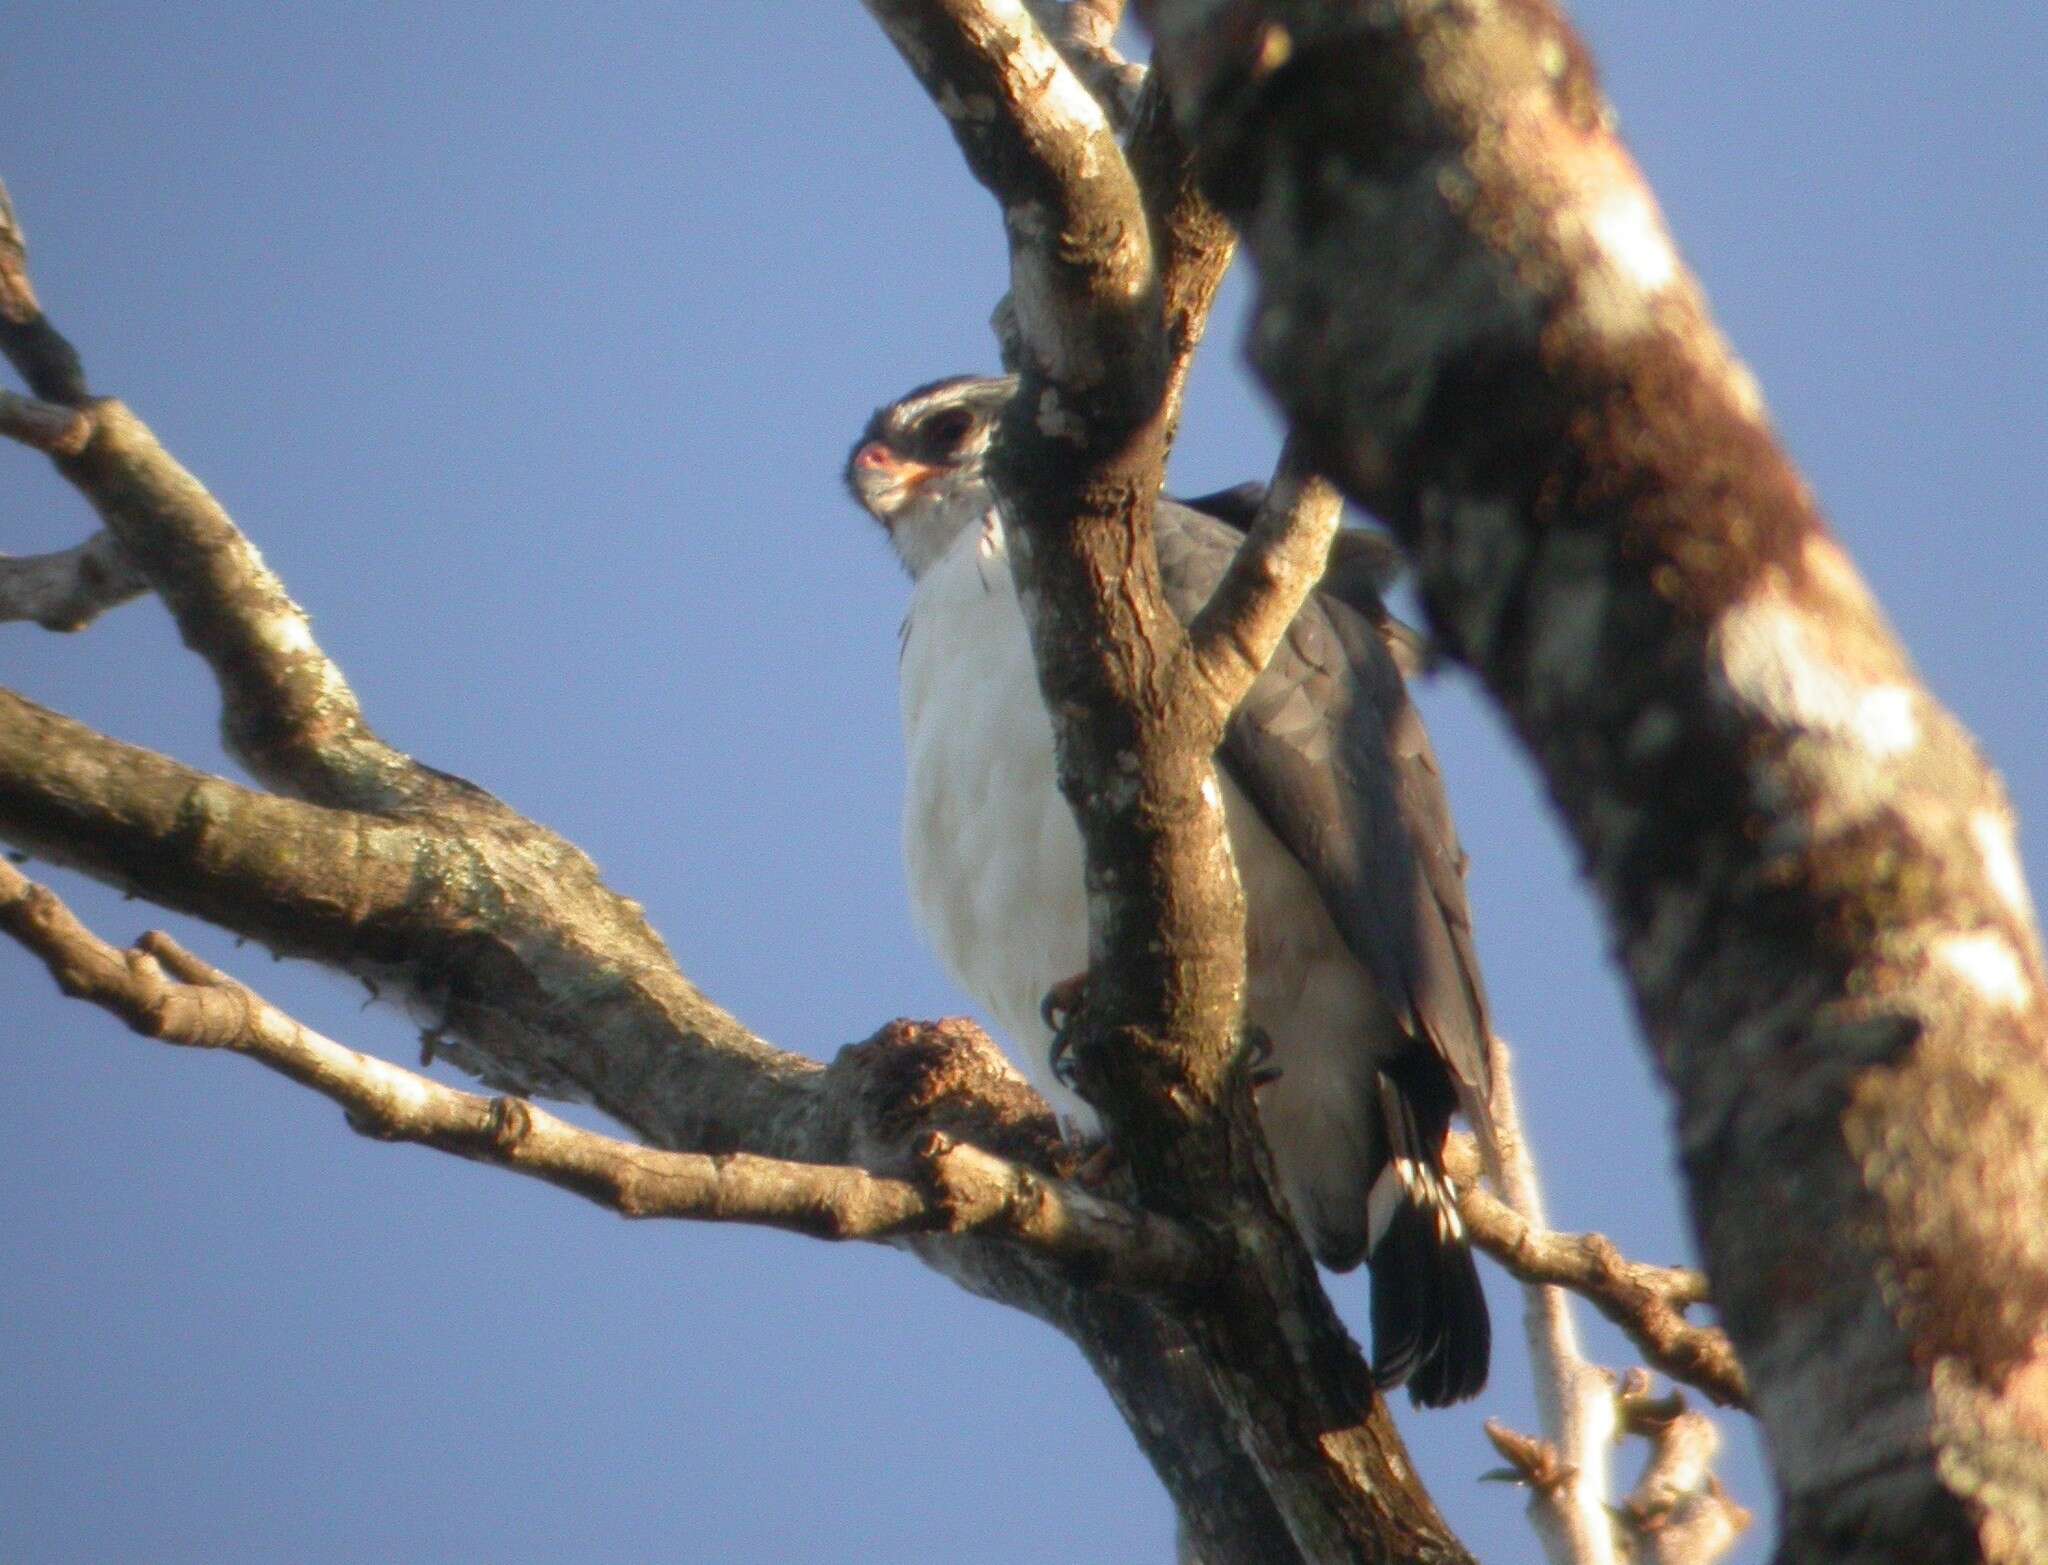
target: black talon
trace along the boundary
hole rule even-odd
[[[1260,1027],[1246,1026],[1243,1057],[1248,1071],[1249,1082],[1254,1092],[1281,1078],[1283,1072],[1281,1068],[1271,1063],[1275,1050],[1270,1036]]]
[[[1077,1074],[1070,1058],[1071,1050],[1071,1035],[1065,1026],[1057,1026],[1049,1050],[1049,1065],[1056,1080],[1070,1091],[1079,1092]]]

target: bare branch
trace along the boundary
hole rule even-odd
[[[1050,39],[1100,104],[1116,131],[1127,131],[1146,76],[1145,69],[1126,60],[1115,47],[1115,36],[1125,8],[1124,0],[1030,0],[1031,8]]]
[[[77,353],[44,315],[27,273],[27,243],[4,184],[0,184],[0,352],[10,361],[34,395],[47,402],[82,407],[91,397]]]
[[[1415,1475],[1358,1352],[1324,1295],[1311,1258],[1273,1200],[1237,1031],[1245,969],[1244,914],[1213,780],[1214,727],[1201,721],[1181,625],[1164,603],[1150,531],[1170,422],[1167,346],[1151,237],[1155,220],[1104,116],[1016,0],[868,0],[952,127],[973,172],[1002,204],[1009,243],[1019,385],[988,459],[1059,754],[1059,776],[1083,834],[1089,888],[1091,980],[1071,1052],[1084,1093],[1102,1112],[1148,1206],[1210,1222],[1236,1240],[1237,1257],[1211,1307],[1177,1316],[1301,1553],[1313,1558],[1399,1554],[1456,1560],[1464,1554]]]
[[[1142,203],[1108,117],[1041,30],[1025,0],[865,0],[870,9],[948,122],[972,172],[1001,204],[1011,257],[1012,296],[1026,368],[1084,406],[1046,408],[1042,423],[1111,421],[1098,435],[1113,440],[1155,408],[1161,361],[1153,262]]]
[[[90,415],[78,409],[21,395],[0,388],[0,436],[52,455],[75,455],[89,439],[94,427]]]
[[[1307,467],[1298,444],[1286,444],[1255,521],[1222,580],[1189,629],[1188,644],[1194,687],[1208,699],[1208,718],[1217,735],[1264,668],[1324,569],[1342,512],[1342,495]]]
[[[79,454],[58,460],[58,468],[81,490],[171,611],[187,644],[211,665],[221,690],[223,734],[238,757],[272,786],[323,803],[378,809],[415,794],[426,779],[411,761],[373,735],[341,670],[319,649],[306,616],[212,495],[160,445],[146,425],[118,401],[95,403],[93,437]]]
[[[1460,1214],[1474,1243],[1523,1283],[1557,1285],[1583,1297],[1626,1334],[1654,1368],[1700,1390],[1721,1406],[1749,1407],[1747,1379],[1725,1332],[1685,1321],[1683,1310],[1709,1301],[1707,1278],[1696,1270],[1628,1260],[1604,1235],[1563,1233],[1538,1229],[1477,1183],[1481,1157],[1469,1136],[1453,1135],[1445,1159],[1459,1184]]]
[[[1163,84],[1156,74],[1148,74],[1127,139],[1127,155],[1150,217],[1167,358],[1163,438],[1170,448],[1178,427],[1188,373],[1205,332],[1215,298],[1235,252],[1237,235],[1202,188],[1191,149],[1176,122]]]
[[[1726,1494],[1712,1469],[1722,1441],[1712,1418],[1688,1408],[1681,1393],[1652,1398],[1647,1373],[1636,1371],[1617,1393],[1625,1432],[1648,1440],[1651,1454],[1618,1519],[1628,1534],[1632,1558],[1646,1565],[1711,1565],[1725,1556],[1751,1524],[1751,1513]]]
[[[306,616],[212,495],[161,446],[146,425],[118,401],[100,400],[59,430],[49,403],[83,402],[87,394],[76,354],[43,316],[28,277],[25,247],[13,209],[0,189],[0,342],[45,404],[0,400],[0,415],[58,431],[48,448],[59,471],[84,493],[131,561],[169,608],[185,641],[212,666],[222,694],[222,733],[235,754],[266,783],[320,803],[381,809],[441,787],[443,781],[376,738],[339,668],[320,651]]]
[[[111,534],[103,531],[72,549],[41,555],[16,557],[0,555],[0,623],[25,619],[55,632],[81,631],[103,613],[148,591],[148,585]]]
[[[1553,1565],[1620,1565],[1609,1512],[1611,1488],[1609,1459],[1616,1432],[1617,1410],[1612,1376],[1586,1360],[1581,1350],[1569,1296],[1561,1287],[1524,1278],[1524,1328],[1530,1351],[1533,1388],[1551,1461],[1544,1481],[1530,1480],[1532,1518]],[[1546,1231],[1540,1185],[1521,1123],[1510,1052],[1498,1035],[1488,1038],[1490,1088],[1480,1145],[1492,1153],[1490,1170],[1506,1208],[1531,1234]],[[1487,1432],[1506,1454],[1503,1436],[1491,1422]]]
[[[918,1179],[882,1177],[857,1167],[811,1164],[738,1153],[715,1156],[657,1150],[580,1129],[521,1099],[469,1094],[344,1046],[315,1032],[154,931],[125,953],[97,938],[55,895],[0,859],[0,927],[43,961],[64,992],[114,1014],[137,1032],[170,1044],[242,1054],[337,1103],[356,1130],[373,1138],[423,1145],[539,1179],[629,1217],[751,1223],[832,1240],[889,1241],[916,1234],[979,1234],[1023,1244],[1085,1279],[1145,1290],[1199,1285],[1214,1274],[1218,1254],[1177,1224],[1114,1203],[935,1132],[916,1148]]]

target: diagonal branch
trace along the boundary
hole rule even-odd
[[[78,409],[0,389],[0,436],[52,455],[75,455],[90,438],[93,427],[91,415]]]
[[[100,400],[58,424],[59,405],[88,400],[76,353],[43,314],[32,287],[18,221],[0,188],[0,343],[44,403],[0,399],[0,421],[43,428],[48,438],[35,441],[91,503],[128,558],[171,611],[185,642],[211,665],[221,690],[223,735],[238,758],[270,785],[321,803],[382,810],[445,788],[445,781],[385,744],[372,732],[345,677],[314,641],[309,621],[214,497],[160,445],[148,427],[119,401]]]
[[[1655,1369],[1702,1391],[1721,1406],[1749,1407],[1748,1381],[1724,1331],[1686,1321],[1685,1309],[1709,1302],[1707,1279],[1696,1270],[1629,1260],[1604,1235],[1563,1233],[1535,1226],[1478,1183],[1480,1156],[1470,1137],[1454,1134],[1447,1147],[1447,1164],[1459,1184],[1459,1213],[1473,1242],[1524,1284],[1560,1286],[1584,1298],[1625,1333]]]
[[[1217,736],[1262,671],[1325,569],[1341,515],[1343,500],[1335,488],[1308,468],[1298,443],[1288,441],[1252,525],[1217,588],[1189,628],[1188,645],[1193,689],[1206,699],[1207,717]]]
[[[77,352],[46,318],[27,273],[27,242],[4,184],[0,184],[0,355],[6,356],[37,399],[78,408],[92,399]]]
[[[27,620],[53,631],[72,632],[84,629],[101,614],[146,592],[149,587],[112,535],[102,530],[84,543],[67,550],[40,555],[16,557],[0,555],[0,622]]]
[[[2048,1557],[2048,1446],[2036,1415],[2048,1351],[2048,977],[2003,786],[1963,728],[1925,687],[1774,433],[1755,383],[1720,333],[1615,125],[1585,46],[1555,0],[1464,7],[1417,0],[1333,7],[1304,0],[1141,0],[1177,114],[1258,269],[1251,354],[1320,467],[1402,539],[1442,646],[1474,667],[1541,769],[1599,897],[1674,1113],[1692,1214],[1723,1321],[1751,1371],[1784,1501],[1783,1557],[1856,1559]]]
[[[171,1044],[240,1053],[337,1103],[354,1129],[372,1138],[418,1144],[533,1177],[629,1217],[751,1223],[830,1240],[889,1241],[916,1234],[976,1234],[1018,1243],[1082,1277],[1144,1290],[1198,1286],[1213,1272],[1216,1257],[1191,1232],[932,1131],[915,1148],[916,1178],[886,1177],[858,1167],[797,1162],[735,1152],[718,1156],[657,1150],[581,1129],[520,1099],[468,1094],[324,1038],[157,932],[124,953],[96,937],[55,895],[0,860],[0,926],[43,962],[64,992],[107,1010],[140,1034]]]

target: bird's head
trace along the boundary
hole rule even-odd
[[[955,377],[927,384],[875,412],[849,457],[844,477],[856,500],[882,524],[913,579],[943,555],[964,528],[980,523],[995,501],[985,473],[985,459],[997,420],[1016,387],[1015,377]]]

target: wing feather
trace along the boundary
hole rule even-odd
[[[1451,1089],[1487,1097],[1487,1007],[1475,953],[1460,850],[1432,748],[1405,688],[1395,652],[1407,643],[1361,572],[1346,579],[1341,600],[1321,590],[1311,596],[1229,726],[1219,762],[1310,874],[1342,935],[1411,1037],[1426,1044],[1453,1080],[1415,1058],[1385,1062],[1387,1070],[1447,1115]],[[1168,601],[1184,622],[1192,618],[1221,579],[1242,535],[1210,515],[1162,500],[1156,526],[1162,580]]]

